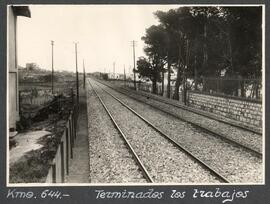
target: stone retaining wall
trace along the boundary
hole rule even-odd
[[[262,102],[258,101],[254,101],[247,99],[239,99],[235,97],[226,96],[212,95],[193,91],[189,91],[188,96],[188,101],[190,106],[204,110],[213,113],[229,118],[239,121],[245,125],[249,125],[256,126],[261,128],[262,124]]]

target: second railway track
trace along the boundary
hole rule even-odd
[[[262,136],[248,131],[239,129],[231,126],[227,124],[222,124],[221,122],[193,113],[186,110],[179,110],[179,108],[164,103],[160,101],[152,100],[145,99],[146,97],[132,91],[128,92],[125,90],[120,90],[107,84],[108,83],[101,83],[104,85],[120,93],[128,96],[133,99],[146,104],[154,108],[164,112],[171,115],[176,118],[189,123],[196,127],[212,134],[213,135],[233,144],[245,149],[253,154],[258,157],[262,158]]]

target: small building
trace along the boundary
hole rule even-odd
[[[108,73],[108,78],[110,79],[123,80],[124,80],[124,74],[114,73]]]
[[[126,80],[133,80],[134,78],[134,74],[132,73],[127,73],[126,76]],[[137,78],[138,80],[138,76],[136,76]],[[137,74],[136,73],[136,75],[137,75]]]
[[[26,63],[26,69],[29,71],[39,69],[38,65],[35,63]]]
[[[7,64],[8,74],[8,88],[9,94],[8,98],[9,114],[9,131],[12,132],[16,131],[16,123],[19,119],[19,108],[18,85],[18,75],[17,52],[17,17],[20,16],[31,17],[31,14],[28,6],[8,6],[8,17],[7,15],[8,21],[8,54],[7,52],[8,58]]]
[[[102,77],[102,73],[100,72],[93,72],[91,75],[95,77],[100,78]]]

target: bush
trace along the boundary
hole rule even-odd
[[[52,75],[50,74],[46,74],[48,75],[42,75],[38,77],[39,81],[42,82],[51,82],[52,81],[51,78],[52,80]],[[58,81],[58,78],[55,74],[53,78],[55,83],[56,82]]]

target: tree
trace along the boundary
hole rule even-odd
[[[262,7],[223,7],[226,14],[227,32],[230,38],[232,48],[233,66],[233,71],[245,77],[261,77],[261,72],[262,40]]]
[[[162,80],[161,79],[160,70],[159,71],[160,66],[157,61],[154,60],[156,59],[148,60],[144,57],[140,57],[138,61],[137,62],[137,71],[139,74],[139,76],[140,78],[145,77],[149,78],[152,82],[152,91],[155,95],[157,92],[157,82]]]
[[[42,75],[38,76],[38,79],[36,79],[40,82],[51,82],[52,80],[52,75],[50,74],[45,74],[47,75]],[[59,79],[59,77],[55,75],[53,77],[54,81],[58,81]]]
[[[182,84],[185,88],[185,78],[193,79],[194,88],[197,89],[201,77],[211,77],[218,78],[223,76],[233,78],[250,78],[261,77],[262,69],[262,27],[262,7],[182,7],[177,9],[172,9],[167,12],[158,11],[154,14],[158,19],[160,23],[158,26],[152,26],[147,29],[146,35],[142,38],[146,44],[145,52],[152,67],[160,71],[159,66],[163,66],[167,63],[168,78],[167,97],[170,97],[170,78],[172,67],[176,68],[177,72],[175,91],[172,98],[179,99],[179,88]],[[223,83],[221,91],[225,92],[229,94],[237,93],[239,84]],[[218,88],[212,86],[210,81],[205,82],[203,88],[205,90],[210,89],[214,90]],[[254,93],[258,94],[259,81],[253,80]],[[245,90],[245,85],[241,82],[241,95],[244,96]]]
[[[182,7],[178,9],[172,9],[167,12],[162,12],[158,11],[156,14],[160,21],[163,26],[167,32],[170,39],[168,42],[168,74],[168,98],[170,95],[170,65],[172,64],[177,70],[177,76],[175,90],[173,98],[179,100],[179,88],[182,82],[184,82],[185,76],[185,72],[188,68],[187,63],[189,60],[189,50],[190,52],[189,45],[190,39],[194,38],[194,33],[196,33],[197,26],[194,23],[193,17],[190,11],[190,7]]]
[[[145,43],[146,45],[144,49],[144,51],[148,57],[148,63],[150,63],[151,75],[151,80],[153,83],[153,93],[157,93],[157,85],[156,83],[161,81],[161,74],[164,76],[165,69],[164,68],[166,57],[167,51],[166,49],[168,37],[167,34],[163,28],[163,27],[154,25],[146,29],[146,35],[142,37],[142,39]],[[162,85],[164,82],[164,78],[163,76],[162,79]],[[164,89],[165,88],[162,88],[162,93]],[[140,73],[139,69],[138,72]]]
[[[175,32],[177,27],[177,21],[174,19],[177,19],[177,14],[178,16],[177,10],[171,9],[167,12],[159,11],[155,12],[155,16],[159,19],[160,25],[165,31],[167,37],[165,43],[164,48],[166,51],[166,56],[167,68],[168,76],[167,93],[167,97],[170,98],[171,93],[170,89],[171,79],[172,66],[176,63],[177,63],[178,49],[177,50],[178,45],[177,40],[177,32]]]

